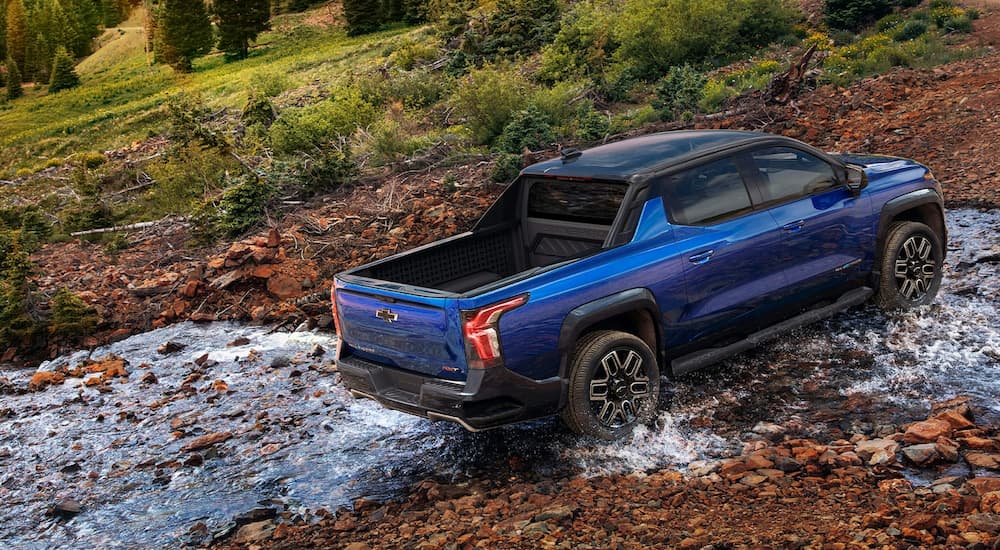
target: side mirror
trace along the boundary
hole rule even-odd
[[[853,165],[846,165],[847,187],[856,195],[867,186],[868,182],[867,176],[861,167]]]

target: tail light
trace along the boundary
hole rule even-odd
[[[504,313],[519,307],[528,301],[528,295],[524,294],[508,300],[494,304],[475,310],[463,311],[463,333],[465,341],[466,354],[469,367],[481,369],[493,367],[502,364],[498,325],[500,318]]]
[[[337,308],[336,299],[336,284],[334,283],[331,287],[331,311],[333,319],[335,331],[339,337],[341,333],[339,316]]]

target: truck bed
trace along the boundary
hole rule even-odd
[[[531,243],[525,243],[519,226],[513,225],[503,228],[470,233],[376,263],[350,273],[365,278],[461,294],[529,270],[589,254],[600,249],[609,227],[594,225],[559,222],[548,223],[540,230],[536,230],[540,223],[533,225]]]

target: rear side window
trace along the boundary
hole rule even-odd
[[[580,182],[557,180],[537,180],[531,184],[528,200],[528,217],[611,226],[613,223],[627,190],[627,185],[597,182]]]
[[[750,211],[752,207],[751,200],[744,181],[736,164],[730,159],[723,159],[669,176],[665,180],[664,199],[673,223],[684,225],[697,225],[715,222]]]
[[[761,178],[761,191],[765,203],[781,201],[809,195],[828,190],[838,185],[833,169],[829,164],[814,156],[795,149],[783,147],[774,147],[753,152],[752,157]]]

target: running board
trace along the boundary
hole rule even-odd
[[[750,335],[744,339],[720,348],[709,348],[688,354],[671,361],[671,368],[674,375],[679,376],[715,363],[730,356],[746,351],[755,347],[786,332],[831,316],[843,310],[863,303],[874,294],[874,290],[866,286],[849,291],[841,296],[836,302],[829,305],[803,312],[797,316],[768,327]]]

